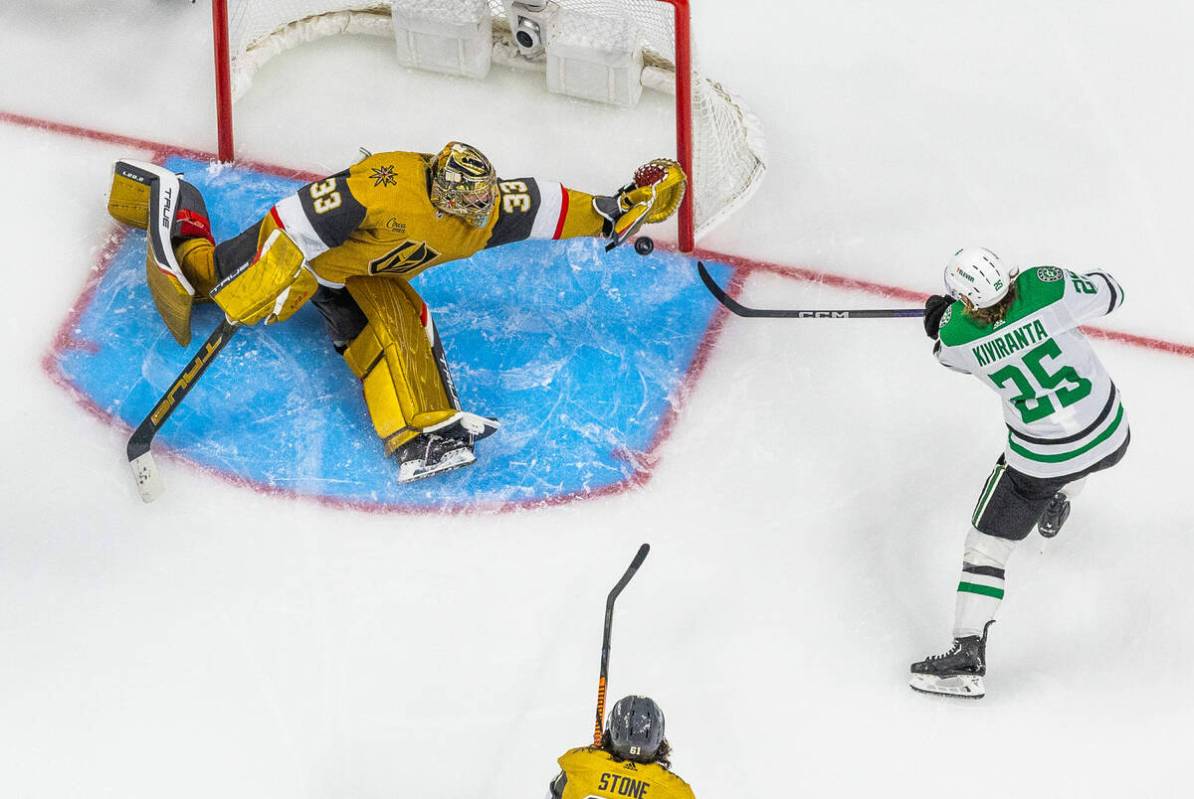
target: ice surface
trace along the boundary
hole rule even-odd
[[[288,325],[250,330],[234,338],[154,441],[230,480],[270,492],[377,510],[475,510],[537,505],[620,490],[647,477],[654,448],[666,435],[701,354],[712,343],[719,307],[696,278],[689,259],[673,253],[641,259],[629,245],[607,255],[597,240],[562,242],[527,242],[486,251],[450,269],[431,269],[413,282],[433,311],[464,409],[500,419],[503,434],[480,446],[479,465],[432,482],[398,486],[395,460],[386,457],[370,423],[357,380],[334,351],[316,308],[304,307]],[[135,427],[194,355],[176,345],[158,318],[144,280],[146,241],[141,231],[128,231],[76,304],[74,317],[45,362],[51,375],[84,396],[101,417]],[[274,202],[307,182],[237,165],[212,169],[199,160],[169,156],[164,163],[205,194],[217,240],[229,238],[260,219]],[[196,308],[192,326],[201,336],[216,326],[220,312],[209,304]]]
[[[1194,374],[1188,233],[1193,175],[1188,3],[874,4],[853,0],[836,4],[700,3],[695,28],[706,70],[743,94],[768,127],[771,173],[753,203],[704,243],[716,250],[924,292],[938,288],[940,264],[961,243],[985,244],[1020,262],[1108,268],[1126,286],[1127,304],[1105,326],[1186,346],[1177,353],[1106,341],[1098,349],[1124,396],[1135,439],[1126,461],[1087,490],[1059,538],[1023,544],[1008,569],[1008,596],[991,636],[987,698],[964,705],[917,695],[906,687],[907,663],[946,644],[960,549],[971,505],[1004,437],[995,400],[978,382],[939,369],[916,322],[729,320],[638,489],[536,511],[448,516],[372,514],[272,496],[222,481],[180,460],[160,459],[169,490],[154,506],[139,501],[122,454],[127,430],[104,423],[41,364],[116,237],[103,207],[112,159],[156,156],[145,148],[36,130],[0,117],[6,189],[0,196],[6,243],[0,501],[0,795],[28,797],[541,796],[559,753],[589,736],[603,596],[641,540],[653,553],[619,603],[610,693],[650,692],[666,709],[677,769],[701,796],[927,794],[965,787],[976,796],[1181,796],[1194,693],[1194,611],[1184,570],[1194,556],[1186,461]],[[533,77],[495,73],[485,85],[394,71],[388,42],[363,38],[324,41],[271,61],[239,108],[245,156],[309,172],[338,170],[359,145],[429,150],[456,136],[485,147],[506,174],[538,174],[601,191],[670,143],[667,103],[644,102],[629,125],[618,111],[543,95]],[[0,8],[0,110],[196,149],[214,147],[205,4],[134,2],[108,6],[41,0]],[[755,305],[889,305],[907,301],[763,268],[747,276],[741,298]],[[530,390],[568,366],[550,358],[500,375],[508,390]],[[466,314],[440,312],[442,324],[465,326]],[[153,354],[154,341],[133,340],[131,353]]]

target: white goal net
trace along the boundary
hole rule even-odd
[[[691,140],[691,206],[690,219],[681,221],[681,249],[691,249],[692,239],[707,232],[744,204],[759,184],[765,171],[765,141],[757,119],[737,96],[696,69],[677,75],[677,16],[683,17],[681,35],[687,36],[687,1],[662,0],[553,0],[557,5],[593,22],[593,38],[608,38],[612,31],[639,38],[643,62],[641,84],[646,89],[682,96],[686,87],[691,97],[690,114],[677,101],[677,119]],[[254,73],[273,56],[307,41],[342,33],[394,36],[390,3],[365,0],[228,0],[228,36],[231,96],[236,99],[249,90]],[[488,3],[492,17],[493,63],[510,67],[545,69],[545,58],[526,58],[515,45],[503,0],[471,0]],[[470,0],[428,0],[420,5],[420,13],[441,13],[448,18]]]

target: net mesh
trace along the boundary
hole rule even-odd
[[[765,171],[765,141],[758,121],[738,97],[694,68],[691,76],[693,161],[692,167],[693,227],[698,238],[738,209],[757,188]],[[393,36],[389,3],[366,0],[229,0],[229,44],[233,98],[239,98],[249,89],[254,72],[274,55],[308,41],[342,32]],[[637,36],[644,55],[643,87],[667,93],[675,93],[675,30],[672,5],[658,0],[555,0],[560,7],[592,18],[594,39],[608,38],[610,31],[628,31]],[[502,0],[487,0],[493,18],[495,63],[521,67],[543,67],[545,61],[531,62],[519,55],[510,35],[510,28]],[[439,10],[448,17],[470,0],[427,0],[423,10]],[[601,20],[619,20],[617,25],[601,24]]]

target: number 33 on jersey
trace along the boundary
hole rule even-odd
[[[1082,275],[1048,265],[1025,270],[1015,281],[1016,296],[1003,321],[989,327],[967,316],[961,302],[955,302],[942,318],[936,355],[945,366],[974,375],[1001,395],[1009,435],[1005,456],[1010,466],[1032,476],[1053,477],[1076,473],[1096,463],[1123,444],[1129,432],[1118,390],[1078,326],[1117,309],[1123,302],[1124,292],[1110,275],[1100,271]]]
[[[384,273],[399,274],[408,279],[433,266],[468,257],[482,249],[528,239],[554,239],[600,235],[603,221],[593,208],[593,196],[552,182],[525,178],[498,181],[496,210],[484,225],[477,227],[436,208],[429,198],[429,155],[403,152],[373,154],[344,171],[302,187],[296,193],[278,202],[264,222],[284,228],[322,284],[336,286],[344,284],[349,277]]]

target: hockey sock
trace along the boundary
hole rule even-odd
[[[993,619],[1004,596],[1005,566],[1016,542],[988,535],[971,527],[966,539],[961,576],[957,590],[955,613],[954,638],[981,635],[986,624]]]

